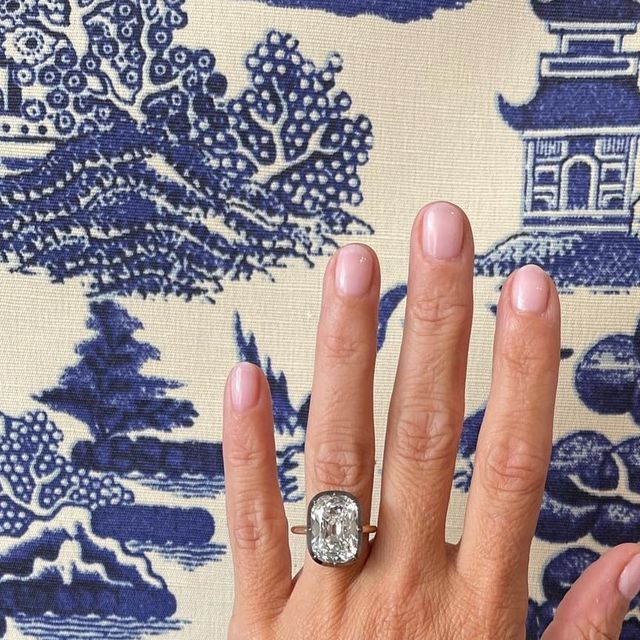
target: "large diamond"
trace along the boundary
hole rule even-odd
[[[308,518],[308,543],[310,554],[317,563],[333,565],[348,563],[356,559],[362,536],[359,506],[355,498],[350,493],[335,491],[330,491],[317,494],[309,505]]]

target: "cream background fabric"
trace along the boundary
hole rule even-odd
[[[531,98],[538,82],[538,53],[555,49],[555,39],[531,10],[528,0],[474,0],[461,10],[436,12],[436,17],[400,25],[374,16],[340,17],[318,10],[276,8],[247,0],[185,0],[189,24],[176,35],[176,41],[215,52],[218,69],[229,79],[228,95],[238,95],[248,83],[243,59],[271,28],[295,35],[305,56],[320,64],[335,50],[344,58],[344,70],[338,77],[338,87],[349,92],[353,100],[352,112],[367,114],[373,125],[374,141],[369,163],[360,169],[364,202],[353,212],[375,228],[372,235],[337,238],[341,244],[354,240],[366,242],[377,251],[382,267],[382,292],[406,281],[409,231],[420,206],[433,199],[449,199],[464,208],[472,222],[478,255],[520,230],[524,165],[522,139],[499,115],[496,97],[500,93],[515,105]],[[234,312],[239,312],[244,331],[254,333],[262,356],[270,356],[275,372],[285,371],[292,404],[297,408],[311,389],[315,334],[320,302],[322,275],[329,256],[323,256],[310,269],[300,261],[274,271],[275,282],[256,274],[250,282],[226,282],[214,305],[197,300],[122,298],[118,302],[144,324],[143,338],[161,350],[161,360],[147,364],[144,372],[185,382],[179,394],[192,400],[200,415],[188,433],[177,430],[163,438],[221,441],[222,394],[225,378],[238,357],[233,334]],[[53,285],[45,275],[20,275],[1,270],[0,387],[4,412],[14,416],[35,408],[31,393],[55,385],[61,371],[73,361],[73,347],[91,334],[85,326],[87,303],[81,281]],[[638,428],[628,414],[606,417],[590,411],[577,397],[572,380],[576,364],[587,348],[611,333],[633,333],[640,303],[637,289],[613,296],[582,289],[563,293],[563,345],[577,354],[562,361],[554,439],[579,428],[601,430],[612,442],[636,435]],[[149,553],[154,570],[163,576],[178,602],[177,618],[190,621],[182,630],[163,634],[167,640],[211,640],[225,638],[234,584],[229,550],[218,559],[189,573],[157,554]],[[489,306],[496,303],[502,278],[476,277],[475,308],[466,397],[468,416],[484,406],[489,388],[494,318]],[[386,416],[402,334],[403,302],[390,318],[386,341],[378,356],[375,381],[377,466],[372,522],[376,522]],[[136,496],[146,496],[155,504],[204,507],[214,516],[216,528],[213,542],[228,546],[224,495],[186,501],[172,494],[136,487]],[[541,574],[547,559],[567,546],[535,540],[531,552],[531,595],[541,601]],[[64,428],[66,449],[88,435],[85,425],[65,414],[48,411],[49,416]],[[447,535],[454,542],[460,533],[466,494],[453,490]],[[290,524],[305,522],[304,476],[300,467],[298,501],[285,503]],[[294,574],[304,558],[304,538],[291,535]],[[634,34],[624,41],[628,49],[640,49],[640,36]],[[9,619],[8,638],[23,638]],[[587,546],[599,550],[598,544],[589,539]]]

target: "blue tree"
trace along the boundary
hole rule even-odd
[[[131,504],[134,498],[133,494],[117,483],[111,475],[104,476],[91,473],[70,463],[61,453],[60,446],[64,436],[62,432],[47,416],[44,411],[26,413],[22,418],[14,418],[0,413],[3,426],[0,442],[0,535],[18,536],[23,534],[29,524],[35,520],[51,520],[64,506],[81,506],[93,511],[101,507]]]
[[[275,194],[297,215],[322,217],[330,224],[339,223],[344,205],[358,205],[362,199],[357,169],[368,161],[373,142],[371,122],[364,116],[350,116],[352,100],[346,92],[336,90],[336,78],[344,64],[338,54],[331,55],[325,65],[318,67],[301,54],[298,41],[293,36],[273,31],[267,37],[246,60],[252,84],[239,98],[229,102],[230,121],[233,134],[246,156],[254,183]]]
[[[359,170],[368,160],[373,140],[369,119],[351,112],[351,98],[335,84],[343,62],[334,54],[322,67],[305,58],[293,36],[272,31],[248,58],[251,86],[234,99],[227,96],[227,82],[210,50],[188,48],[174,43],[175,32],[188,22],[180,0],[118,0],[112,3],[89,0],[61,0],[52,19],[45,3],[34,0],[0,0],[0,36],[4,36],[4,58],[0,58],[0,83],[4,64],[10,78],[0,109],[3,133],[58,141],[47,157],[4,177],[0,185],[0,258],[21,274],[44,270],[55,283],[81,277],[89,296],[106,294],[216,298],[225,279],[249,279],[258,272],[273,279],[271,270],[293,257],[313,266],[312,258],[337,245],[334,235],[372,232],[372,228],[350,212],[362,201]],[[66,35],[70,28],[86,35],[87,46],[79,53]]]
[[[87,327],[95,331],[95,336],[75,347],[80,360],[62,373],[59,386],[32,396],[56,410],[65,412],[86,423],[96,439],[104,439],[114,435],[145,429],[169,431],[177,427],[193,426],[193,418],[198,415],[191,402],[167,397],[166,391],[183,386],[179,382],[153,376],[145,376],[139,371],[146,361],[160,359],[159,350],[148,343],[138,341],[133,336],[134,332],[144,327],[140,321],[131,317],[125,309],[112,300],[92,301]]]
[[[53,2],[38,0],[0,0],[0,35],[2,39],[0,62],[8,71],[4,91],[6,95],[3,112],[22,116],[28,121],[53,124],[58,136],[67,136],[97,128],[108,128],[113,125],[115,111],[126,114],[126,108],[140,102],[145,82],[154,77],[154,69],[172,39],[174,31],[187,25],[187,17],[181,6],[184,0],[118,0],[114,3],[95,0],[60,0]],[[74,31],[85,34],[87,45],[80,56],[73,42],[67,34]]]

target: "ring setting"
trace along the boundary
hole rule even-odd
[[[362,523],[362,510],[358,499],[352,494],[346,491],[328,490],[316,494],[309,503],[307,510],[307,526],[291,526],[291,532],[297,534],[306,534],[308,551],[315,562],[324,566],[345,566],[355,563],[363,548],[364,536],[377,531],[377,526]]]

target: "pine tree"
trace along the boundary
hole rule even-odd
[[[132,335],[144,325],[137,319],[131,317],[125,309],[112,300],[92,301],[86,327],[95,331],[95,336],[77,345],[75,351],[81,357],[78,362],[64,371],[57,386],[32,397],[55,410],[65,412],[86,423],[96,440],[103,440],[111,436],[144,429],[170,431],[177,427],[190,427],[198,414],[191,402],[167,397],[167,390],[181,387],[183,383],[158,377],[144,375],[139,371],[146,361],[160,359],[160,351],[148,343],[136,340]]]

